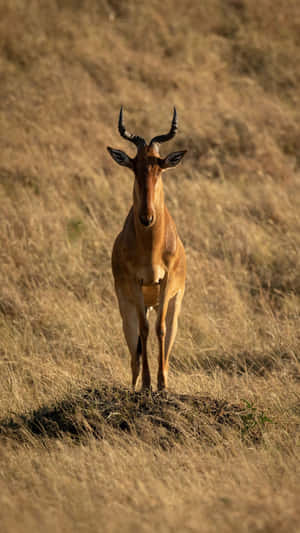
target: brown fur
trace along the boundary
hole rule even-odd
[[[157,146],[142,146],[138,151],[137,156],[127,164],[133,170],[135,177],[133,195],[133,204],[126,219],[123,229],[115,240],[112,256],[112,267],[120,311],[122,317],[124,334],[131,354],[132,364],[132,384],[134,389],[139,374],[140,364],[139,338],[141,343],[142,369],[142,389],[150,389],[151,381],[147,356],[147,341],[149,328],[147,317],[148,307],[154,307],[157,312],[156,333],[158,338],[159,350],[158,389],[165,389],[167,385],[168,361],[176,333],[178,317],[184,292],[186,272],[185,252],[174,222],[164,202],[162,175],[167,159],[162,159],[159,155]],[[141,221],[142,216],[152,218],[150,226],[144,226]]]

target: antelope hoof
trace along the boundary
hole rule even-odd
[[[167,388],[165,387],[158,387],[157,389],[157,393],[156,393],[158,397],[164,399],[168,398],[169,392]]]
[[[142,386],[141,392],[146,395],[147,395],[151,396],[153,392],[152,390],[152,386],[150,385],[148,386]]]
[[[160,376],[158,380],[158,390],[159,392],[163,392],[167,390],[167,383],[165,378],[163,377],[165,376]]]

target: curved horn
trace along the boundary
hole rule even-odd
[[[175,106],[174,108],[173,116],[171,126],[169,133],[161,135],[156,136],[151,140],[150,144],[151,146],[154,142],[155,143],[159,144],[167,141],[171,139],[175,136],[176,133],[178,128],[177,119],[177,114]]]
[[[123,107],[121,106],[120,110],[118,126],[119,131],[121,136],[127,140],[134,143],[138,148],[141,146],[145,146],[146,144],[145,140],[142,138],[138,136],[131,134],[130,133],[126,131],[123,121]]]

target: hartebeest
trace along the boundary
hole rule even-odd
[[[118,164],[129,168],[134,172],[133,205],[129,212],[122,230],[115,240],[112,255],[112,267],[120,312],[122,318],[124,334],[131,354],[132,384],[134,390],[139,374],[141,356],[142,358],[142,389],[151,388],[151,381],[147,357],[147,341],[149,329],[147,314],[148,309],[152,307],[157,311],[156,332],[159,344],[158,389],[162,390],[167,388],[168,360],[177,330],[177,322],[185,287],[186,265],[184,247],[177,233],[175,224],[165,204],[162,177],[164,171],[177,165],[187,150],[174,152],[164,158],[159,155],[159,145],[175,136],[177,129],[177,120],[175,108],[169,133],[153,137],[148,146],[143,138],[126,132],[123,122],[123,112],[121,107],[118,126],[121,136],[137,146],[137,154],[133,159],[121,151],[108,147],[109,153]]]

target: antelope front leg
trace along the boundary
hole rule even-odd
[[[156,327],[156,333],[158,338],[159,344],[159,357],[158,361],[159,365],[158,370],[158,390],[163,390],[167,388],[167,370],[168,372],[167,364],[165,356],[165,333],[166,335],[165,321],[161,320],[160,319],[160,323]]]
[[[159,345],[158,368],[158,390],[163,390],[167,388],[167,383],[168,363],[166,359],[166,345],[165,341],[166,337],[166,317],[168,306],[168,281],[167,276],[161,285],[160,305],[158,311],[158,315],[156,323],[156,333],[158,340]]]
[[[142,355],[142,389],[149,389],[151,385],[150,375],[147,356],[147,341],[149,329],[145,306],[142,292],[140,286],[136,285],[134,293],[135,298],[133,299],[133,293],[126,288],[116,284],[116,292],[118,299],[120,312],[123,323],[123,331],[131,356],[132,382],[133,389],[134,391],[139,374],[140,368],[140,359]]]
[[[149,324],[146,316],[146,312],[140,315],[140,334],[142,353],[142,390],[147,390],[151,388],[151,380],[148,362],[147,353],[147,342],[149,331]]]
[[[120,312],[122,318],[124,335],[128,346],[131,357],[132,383],[133,390],[135,390],[135,386],[139,375],[140,368],[141,342],[139,336],[139,323],[137,310],[135,304],[129,301],[125,290],[116,284],[116,294],[117,294]]]
[[[139,324],[139,335],[141,346],[138,346],[138,350],[140,347],[140,351],[142,358],[142,390],[146,390],[151,388],[151,380],[148,362],[147,351],[147,342],[149,331],[149,327],[146,310],[144,302],[144,298],[141,284],[138,283],[135,287],[134,293],[135,297],[135,301],[137,313]]]
[[[169,359],[176,335],[177,331],[178,316],[179,316],[184,290],[179,290],[176,294],[169,299],[165,299],[162,307],[158,315],[156,326],[156,331],[159,343],[158,390],[164,390],[167,388],[167,379],[168,375]]]

